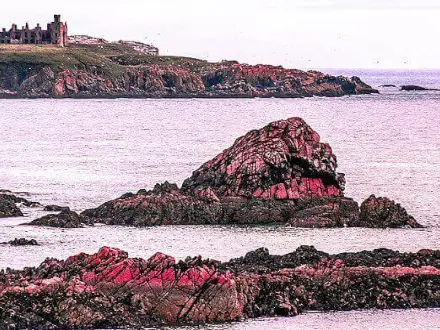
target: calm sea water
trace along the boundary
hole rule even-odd
[[[35,238],[43,245],[36,247],[0,247],[0,268],[38,265],[46,256],[62,258],[80,252],[94,253],[104,244],[128,250],[130,255],[147,258],[158,250],[181,258],[202,253],[206,257],[224,260],[242,255],[252,249],[266,245],[273,253],[287,253],[302,244],[309,244],[328,252],[356,251],[384,247],[405,251],[413,251],[423,248],[440,249],[440,92],[404,92],[387,88],[379,95],[336,98],[227,100],[0,100],[0,188],[23,192],[27,198],[47,204],[67,205],[78,211],[95,206],[129,191],[153,187],[155,183],[167,180],[180,184],[193,170],[232,144],[234,140],[251,129],[262,127],[271,121],[296,116],[304,118],[320,135],[323,141],[330,143],[338,157],[339,171],[346,173],[347,185],[346,194],[360,202],[372,193],[396,199],[427,228],[415,230],[403,229],[300,229],[270,226],[241,227],[237,226],[134,228],[99,226],[92,228],[70,230],[37,228],[17,225],[46,213],[36,209],[25,209],[26,218],[0,220],[0,242],[19,237]],[[342,313],[310,313],[291,319],[262,319],[231,325],[211,326],[206,329],[395,329],[440,329],[440,310],[410,310],[406,311],[373,311]],[[440,89],[440,71],[363,71],[331,70],[337,74],[356,74],[375,86],[383,84],[417,84]]]

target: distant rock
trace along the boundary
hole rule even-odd
[[[389,88],[397,88],[397,86],[393,84],[383,84],[385,85],[381,85],[378,87]]]
[[[80,228],[86,225],[90,225],[92,224],[87,217],[77,214],[76,212],[70,211],[71,209],[63,210],[58,214],[50,214],[34,220],[24,225],[45,226],[49,227],[70,228]]]
[[[0,243],[3,244],[8,244],[14,246],[35,246],[39,245],[38,243],[35,239],[31,239],[29,240],[25,238],[15,238],[15,239],[6,243]]]
[[[402,91],[437,91],[440,89],[432,89],[419,86],[415,85],[402,85],[401,88]]]
[[[376,89],[372,89],[372,87],[364,82],[358,77],[357,76],[353,76],[351,79],[351,81],[355,84],[357,93],[360,94],[367,94],[378,93],[380,92]]]
[[[372,195],[362,203],[360,210],[359,222],[355,224],[363,227],[382,228],[400,228],[404,227],[415,228],[422,228],[423,226],[418,223],[401,205],[396,203],[388,198],[384,197],[377,197]]]

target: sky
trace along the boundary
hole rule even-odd
[[[440,68],[440,0],[251,0],[124,0],[51,0],[39,1],[21,0],[19,5],[11,1],[4,1],[1,5],[0,26],[8,27],[14,22],[20,27],[28,21],[32,27],[38,22],[45,26],[47,22],[52,21],[55,13],[62,15],[62,19],[68,22],[70,34],[84,34],[112,40],[135,40],[153,44],[160,48],[160,54],[188,56],[214,61],[228,59],[253,64],[262,63],[302,69],[327,68],[400,68],[408,69]]]

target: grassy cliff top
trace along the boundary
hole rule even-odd
[[[72,44],[67,47],[61,47],[50,45],[0,45],[0,64],[20,63],[21,65],[38,66],[48,66],[57,71],[69,69],[97,68],[107,73],[117,73],[123,70],[124,67],[129,66],[145,65],[152,64],[162,66],[174,66],[185,67],[191,71],[196,72],[208,66],[215,65],[205,61],[187,57],[169,56],[157,56],[141,54],[135,50],[131,46],[117,43],[108,43],[104,44]]]

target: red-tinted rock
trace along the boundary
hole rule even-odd
[[[188,178],[180,189],[174,184],[157,185],[152,191],[141,190],[136,194],[127,194],[93,209],[84,211],[82,215],[95,221],[111,224],[143,226],[177,224],[225,224],[234,223],[247,224],[286,223],[300,227],[340,227],[357,220],[358,212],[358,204],[351,199],[342,197],[345,183],[344,175],[336,172],[337,163],[336,158],[328,144],[320,142],[319,135],[314,131],[300,118],[291,119],[274,122],[261,129],[252,131],[237,140],[234,145],[203,165]]]
[[[359,222],[352,223],[352,225],[377,228],[399,228],[404,227],[415,228],[419,228],[423,227],[410,215],[407,212],[401,205],[385,197],[378,197],[372,195],[362,203],[360,210]]]
[[[251,317],[272,316],[292,316],[306,310],[347,310],[371,308],[391,308],[440,307],[440,251],[423,250],[418,253],[401,253],[388,250],[343,254],[332,256],[311,247],[304,246],[291,253],[281,256],[270,255],[266,248],[248,253],[245,257],[222,263],[198,257],[177,262],[171,257],[158,252],[148,260],[128,258],[127,252],[105,246],[93,255],[80,254],[63,261],[48,259],[36,268],[27,268],[21,271],[0,271],[0,324],[11,324],[20,329],[48,328],[52,329],[79,328],[89,328],[142,327],[161,324],[173,325],[229,322]],[[373,265],[372,260],[376,255],[377,263]]]
[[[318,134],[300,118],[289,118],[291,119],[273,122],[261,129],[252,131],[244,136],[237,139],[234,145],[203,165],[188,179],[183,183],[182,191],[192,195],[196,194],[198,190],[210,189],[218,198],[231,197],[240,197],[285,200],[311,199],[318,197],[342,196],[345,182],[342,174],[336,173],[337,161],[329,145],[321,142]]]
[[[227,272],[219,272],[216,262],[197,258],[175,264],[174,258],[158,253],[148,260],[136,259],[129,259],[126,253],[117,249],[104,247],[96,254],[91,255],[81,254],[62,261],[49,259],[36,269],[19,272],[11,272],[0,276],[0,321],[11,320],[22,328],[31,328],[44,324],[51,324],[63,327],[72,327],[135,326],[157,324],[177,324],[233,321],[245,316],[242,310],[242,299],[238,294],[237,285],[232,275]],[[26,309],[29,304],[34,305],[32,309]]]
[[[88,65],[84,58],[78,59],[78,64],[67,69],[63,66],[56,68],[44,67],[45,63],[38,63],[39,59],[35,59],[36,64],[26,63],[26,71],[20,63],[6,63],[0,70],[0,89],[6,97],[73,97],[77,98],[104,97],[136,97],[149,98],[178,97],[227,98],[274,97],[293,98],[315,96],[338,96],[369,93],[377,93],[377,91],[357,78],[336,77],[315,71],[306,72],[294,69],[285,69],[279,66],[265,65],[250,65],[229,61],[214,63],[193,59],[171,58],[150,57],[131,55],[102,57],[102,63],[98,69],[94,61]],[[72,59],[77,56],[71,53]]]

